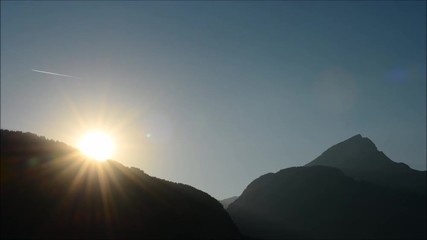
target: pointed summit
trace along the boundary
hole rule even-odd
[[[402,163],[400,164],[394,162],[386,156],[383,152],[379,151],[374,143],[370,139],[359,134],[356,135],[329,148],[318,157],[305,166],[313,166],[318,165],[335,167],[345,171],[351,169],[351,170],[376,171],[393,170],[391,169],[399,168],[410,169],[407,165]]]
[[[318,157],[305,166],[326,166],[338,168],[348,175],[354,178],[363,180],[386,186],[399,188],[424,193],[425,195],[425,172],[414,170],[404,163],[396,163],[386,156],[383,152],[378,150],[374,143],[368,138],[358,134],[329,148]]]
[[[331,147],[324,152],[317,158],[311,162],[306,165],[307,166],[321,165],[326,166],[336,167],[342,169],[349,169],[347,168],[356,169],[381,169],[393,163],[390,159],[386,157],[383,153],[378,151],[377,147],[375,145],[369,138],[363,137],[359,134],[358,134],[350,138]]]
[[[367,140],[371,142],[373,145],[373,143],[370,139],[366,137],[362,137],[362,135],[361,134],[357,134],[344,141],[342,142],[351,142],[351,141],[355,142],[359,142],[363,140]]]
[[[376,146],[375,145],[370,139],[366,137],[362,137],[361,133],[356,135],[342,142],[335,145],[328,149],[325,153],[331,150],[331,151],[339,149],[354,152],[374,152],[378,151]]]
[[[352,137],[351,137],[348,139],[346,140],[350,140],[354,139],[354,140],[358,139],[362,139],[363,137],[362,138],[361,134],[357,134],[355,135]]]
[[[425,201],[426,172],[414,170],[402,163],[393,162],[383,152],[379,151],[371,140],[358,134],[329,148],[318,157],[304,167],[296,167],[283,169],[275,173],[268,173],[252,181],[243,192],[227,209],[230,215],[242,233],[255,239],[398,239],[425,239],[426,234]]]

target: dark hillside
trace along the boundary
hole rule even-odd
[[[329,167],[317,166],[313,167],[300,167],[284,169],[274,174],[266,174],[255,180],[248,186],[239,198],[228,207],[229,213],[244,235],[266,239],[283,239],[288,238],[295,239],[425,239],[426,235],[425,195],[401,192],[391,189],[377,186],[367,182],[359,182],[345,175],[338,169]]]
[[[107,238],[126,239],[137,238],[184,239],[199,238],[220,239],[239,238],[240,234],[228,214],[219,202],[205,193],[187,185],[175,183],[149,176],[139,169],[126,167],[119,163],[111,160],[101,163],[86,159],[75,149],[64,144],[31,134],[1,130],[1,238],[20,238],[91,239]]]

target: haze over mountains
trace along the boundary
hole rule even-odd
[[[226,210],[227,209],[229,205],[235,201],[238,197],[236,196],[235,196],[221,200],[220,201],[220,202],[223,206]]]
[[[234,221],[242,232],[252,237],[267,239],[297,238],[310,239],[332,238],[337,239],[379,239],[426,239],[426,217],[425,192],[426,172],[411,169],[405,164],[393,162],[383,153],[378,151],[372,141],[357,135],[330,148],[306,166],[283,169],[276,173],[268,173],[256,179],[250,183],[239,198],[232,203],[227,209]]]
[[[202,238],[219,239],[240,238],[240,233],[220,203],[207,194],[190,186],[164,180],[149,176],[139,169],[126,167],[119,163],[111,160],[103,163],[85,159],[77,150],[62,143],[39,137],[33,134],[1,130],[1,239],[27,239],[31,238],[44,239],[134,239],[154,238],[159,239],[198,239]]]

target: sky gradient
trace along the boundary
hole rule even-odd
[[[332,145],[359,133],[370,138],[392,161],[403,162],[416,169],[426,170],[426,3],[422,1],[302,2],[214,2],[117,2],[113,1],[29,2],[1,1],[1,128],[31,132],[75,146],[86,130],[97,129],[111,132],[118,147],[113,158],[128,166],[134,166],[153,176],[191,185],[220,199],[240,194],[251,181],[263,174],[308,163]],[[65,76],[47,74],[36,71],[54,72]]]

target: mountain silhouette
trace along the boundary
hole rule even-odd
[[[229,208],[227,207],[239,197],[235,196],[232,196],[234,197],[230,197],[219,201],[223,206],[225,209]]]
[[[405,165],[394,163],[382,153],[377,151],[376,146],[368,139],[357,135],[332,147],[306,166],[283,169],[276,173],[268,173],[251,182],[244,191],[227,209],[242,233],[255,238],[270,239],[386,239],[426,239],[426,195],[416,188],[412,188],[405,184],[392,185],[400,180],[381,179],[380,176],[402,176],[404,180],[417,178],[410,175],[420,173],[409,168]],[[354,177],[347,173],[350,168],[350,173],[378,173],[380,177],[371,179],[369,174]]]
[[[38,136],[34,134],[1,130],[1,239],[8,239],[116,239],[201,239],[234,239],[242,236],[220,203],[207,194],[190,186],[172,182],[153,177],[136,168],[130,168],[111,160],[101,163],[84,158],[77,150],[65,144]]]
[[[412,169],[407,165],[403,163],[397,163],[388,158],[383,152],[378,150],[374,143],[368,138],[363,137],[359,134],[333,146],[324,152],[318,157],[305,166],[328,166],[337,168],[341,170],[347,175],[357,179],[368,181],[380,185],[405,191],[409,191],[426,194],[426,171],[420,171]]]

